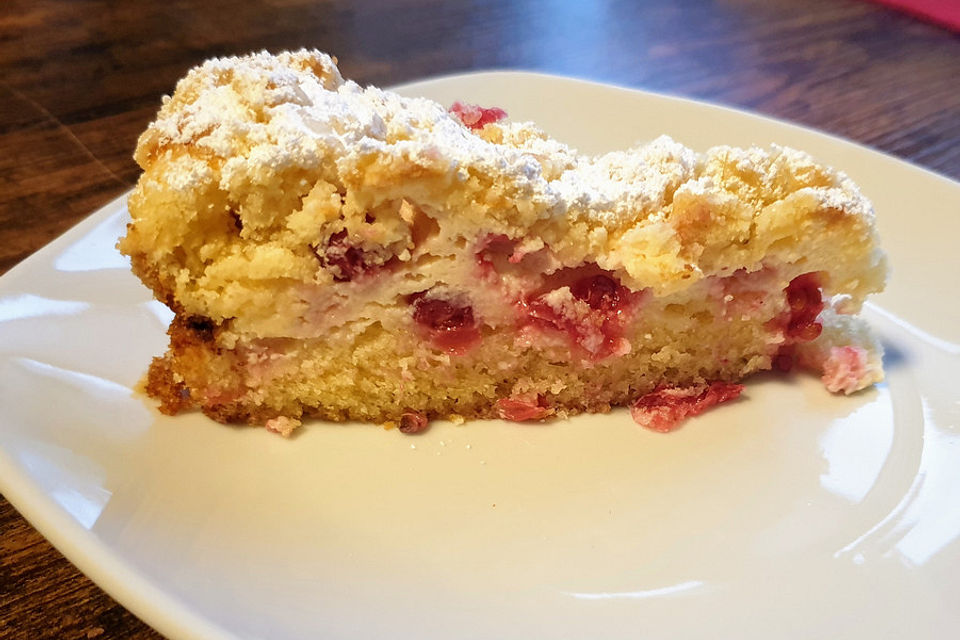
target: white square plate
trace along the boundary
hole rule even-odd
[[[400,87],[405,94],[502,106],[516,119],[536,119],[549,133],[589,153],[623,147],[665,133],[701,151],[714,144],[788,144],[847,171],[873,200],[894,271],[890,286],[865,312],[887,346],[887,383],[851,397],[833,397],[812,377],[756,376],[741,401],[707,413],[668,436],[642,431],[623,410],[535,427],[491,421],[457,426],[440,423],[416,438],[370,426],[311,423],[290,441],[261,429],[224,427],[195,414],[166,418],[132,390],[151,357],[164,349],[168,310],[151,299],[113,247],[127,219],[124,198],[112,203],[0,279],[0,490],[32,523],[89,576],[151,625],[172,638],[478,638],[954,638],[960,628],[960,309],[957,296],[960,185],[890,157],[808,130],[729,109],[625,89],[533,74],[496,72],[449,77]]]

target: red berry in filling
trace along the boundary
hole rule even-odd
[[[474,320],[472,307],[466,306],[456,306],[445,300],[420,298],[415,302],[414,317],[415,321],[433,330],[440,331],[457,331],[474,325]]]
[[[542,296],[524,303],[523,307],[530,323],[541,328],[566,332],[574,343],[587,351],[592,359],[598,360],[620,352],[624,348],[623,331],[627,319],[623,312],[631,302],[639,301],[639,297],[620,284],[616,278],[603,274],[581,277],[569,286],[572,297],[586,305],[578,308],[555,307],[547,302]]]
[[[488,234],[477,243],[475,254],[481,277],[486,278],[496,276],[497,270],[495,263],[496,258],[505,258],[509,260],[515,249],[517,242],[502,234]]]
[[[822,324],[815,322],[806,322],[795,324],[791,322],[788,328],[788,335],[793,338],[801,342],[807,342],[816,339],[822,331]]]
[[[619,307],[621,298],[621,291],[623,287],[610,277],[603,274],[581,279],[571,287],[571,293],[577,299],[585,301],[592,309],[604,311],[614,311]]]
[[[631,415],[638,424],[654,431],[665,433],[676,429],[684,419],[697,415],[718,404],[737,398],[743,390],[743,385],[724,382],[715,382],[687,387],[660,388],[639,398],[631,407]]]
[[[529,320],[533,324],[542,328],[547,328],[560,331],[567,330],[572,334],[574,327],[572,322],[567,321],[554,310],[554,308],[539,298],[524,305]]]
[[[818,275],[812,272],[798,276],[791,281],[786,289],[787,300],[790,310],[790,314],[785,333],[788,338],[798,342],[804,342],[812,340],[819,336],[822,330],[822,326],[816,319],[824,308]]]
[[[350,281],[377,265],[368,264],[366,255],[363,250],[348,243],[346,230],[341,230],[331,236],[322,255],[317,254],[325,268],[334,268],[334,280],[339,282]]]
[[[815,340],[822,333],[822,324],[816,320],[824,307],[818,273],[811,272],[795,277],[785,289],[788,310],[774,321],[772,325],[773,330],[783,332],[784,340],[772,361],[773,367],[784,372],[790,371],[796,364],[795,344]]]
[[[457,101],[450,107],[449,112],[456,116],[465,125],[470,128],[475,130],[483,128],[487,124],[494,123],[507,117],[507,113],[502,109],[496,107],[488,108],[484,108],[476,105],[466,104]]]
[[[517,241],[503,234],[488,234],[477,243],[476,250],[477,260],[488,262],[495,256],[503,256],[508,258],[514,253],[517,243]]]
[[[436,346],[456,354],[463,354],[479,340],[480,334],[476,325],[472,307],[468,305],[458,305],[447,300],[436,298],[427,298],[424,293],[412,295],[409,299],[414,306],[413,318],[427,333],[429,337]]]
[[[419,433],[425,430],[428,424],[428,418],[421,412],[409,408],[404,410],[400,417],[398,428],[402,433],[409,434],[414,434]]]

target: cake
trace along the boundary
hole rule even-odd
[[[135,158],[144,171],[129,199],[130,223],[119,245],[136,274],[173,313],[169,349],[151,363],[144,386],[167,414],[196,408],[217,421],[257,424],[287,435],[306,418],[374,422],[418,433],[433,419],[499,418],[516,421],[538,421],[625,406],[644,427],[668,431],[686,417],[741,394],[743,378],[757,371],[802,369],[818,372],[831,392],[853,393],[882,379],[881,349],[858,314],[866,295],[881,290],[887,274],[870,203],[847,177],[790,148],[712,148],[699,153],[665,136],[623,151],[587,156],[548,136],[532,123],[510,121],[502,109],[458,103],[447,106],[345,81],[329,55],[306,50],[210,60],[186,74],[138,142]]]

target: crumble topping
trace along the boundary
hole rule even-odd
[[[176,98],[166,100],[160,115],[141,138],[136,159],[145,167],[163,151],[189,144],[207,153],[188,159],[175,153],[177,161],[167,166],[163,179],[172,185],[186,185],[214,179],[225,192],[265,182],[264,176],[289,169],[318,170],[326,158],[337,157],[335,172],[348,183],[352,174],[378,156],[381,162],[408,163],[466,182],[472,176],[494,176],[506,193],[521,194],[536,206],[533,218],[585,219],[591,232],[620,232],[647,219],[655,227],[669,212],[674,195],[681,188],[694,195],[733,193],[761,208],[800,190],[820,208],[858,213],[865,220],[872,219],[871,208],[847,178],[817,165],[807,154],[782,147],[739,149],[720,146],[701,156],[666,136],[629,151],[618,151],[591,157],[549,138],[531,123],[495,122],[492,116],[479,135],[462,125],[461,116],[430,100],[406,97],[343,79],[330,55],[304,50],[272,56],[264,52],[250,56],[214,59],[191,71],[178,85]],[[673,244],[654,240],[651,249],[673,253]],[[210,174],[211,159],[220,158],[219,177]]]

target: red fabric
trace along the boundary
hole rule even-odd
[[[936,23],[956,31],[960,31],[960,0],[873,0],[876,2],[910,14],[921,19]]]

